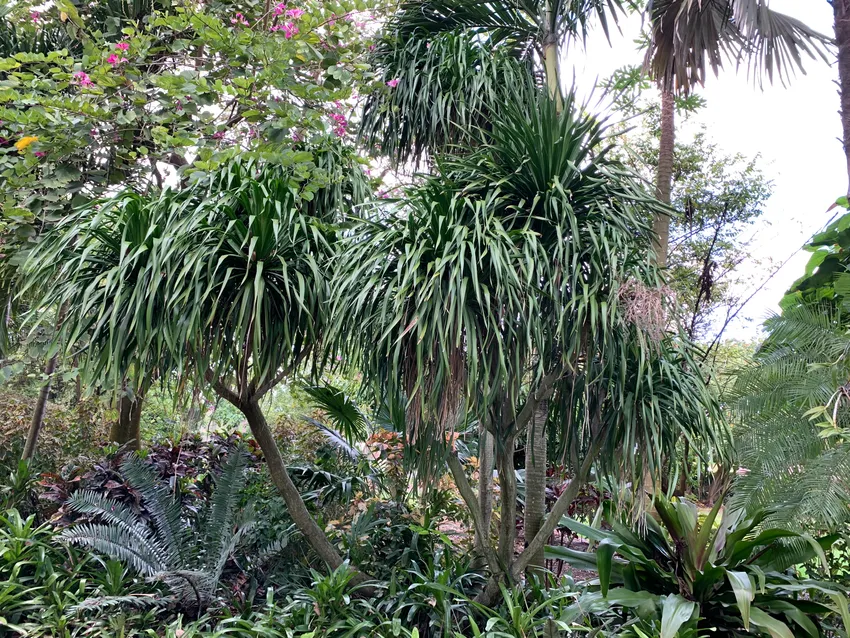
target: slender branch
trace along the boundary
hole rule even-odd
[[[292,364],[279,372],[275,376],[259,386],[253,395],[256,400],[260,400],[264,395],[278,384],[284,379],[292,375],[295,371],[303,362],[309,354],[308,350],[303,350],[298,356]]]
[[[478,531],[482,549],[489,564],[491,571],[495,571],[501,567],[490,542],[489,529],[484,529],[484,523],[477,498],[456,455],[457,454],[450,453],[447,460],[450,471],[460,493],[472,516],[475,527]]]
[[[207,370],[205,377],[208,383],[212,384],[215,391],[218,395],[232,404],[236,407],[240,407],[240,398],[238,394],[229,388],[220,380],[216,379],[212,370]]]

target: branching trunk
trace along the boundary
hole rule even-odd
[[[526,493],[524,515],[524,530],[526,542],[535,537],[541,527],[545,513],[546,468],[547,460],[547,445],[545,425],[548,413],[548,402],[544,401],[539,404],[534,417],[527,429],[527,439],[525,459],[525,481]],[[532,556],[529,563],[529,570],[541,573],[545,567],[544,553],[542,549]]]
[[[656,188],[656,197],[665,204],[670,204],[672,187],[675,134],[675,102],[673,92],[666,90],[662,90],[661,99],[661,127]],[[655,241],[656,261],[661,268],[666,267],[669,241],[670,217],[659,213],[653,220],[653,231],[656,236]]]
[[[110,432],[110,440],[121,445],[128,445],[128,448],[137,450],[141,448],[141,441],[140,424],[143,407],[143,396],[141,392],[131,398],[125,394],[121,396],[118,406],[118,419],[114,422]]]
[[[502,565],[509,566],[513,563],[514,549],[516,538],[516,478],[513,461],[515,444],[515,435],[510,435],[497,447],[496,456],[500,488],[500,501],[501,511],[499,535],[498,557]]]
[[[848,193],[850,193],[850,0],[831,0],[834,12],[834,21],[835,37],[838,53],[839,92],[841,109],[840,111],[843,130],[843,145],[847,164],[848,182]]]
[[[316,523],[308,511],[298,490],[288,474],[284,461],[271,430],[259,405],[254,398],[234,402],[227,395],[224,398],[232,402],[245,416],[254,437],[262,450],[272,481],[286,503],[289,514],[301,533],[320,558],[332,569],[338,568],[344,561],[323,531]],[[358,571],[353,582],[360,583],[367,579]]]

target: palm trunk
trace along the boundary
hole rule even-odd
[[[545,513],[546,468],[547,464],[547,444],[545,428],[545,424],[548,414],[547,401],[543,401],[539,405],[527,430],[527,440],[525,458],[525,479],[526,493],[524,515],[524,531],[526,543],[535,537],[540,530]],[[541,575],[545,567],[543,547],[532,555],[528,565],[529,573],[535,572]]]
[[[672,91],[662,90],[661,99],[661,126],[656,189],[656,198],[664,203],[670,204],[672,187],[675,134],[675,103]],[[670,216],[658,214],[653,221],[653,229],[655,236],[656,261],[661,268],[666,267],[669,238]]]
[[[834,12],[834,21],[835,37],[838,53],[839,94],[840,98],[842,126],[843,130],[843,145],[846,159],[848,176],[848,193],[850,193],[850,0],[831,0]]]
[[[314,520],[308,511],[298,490],[288,474],[283,458],[263,413],[256,400],[251,399],[235,404],[245,416],[253,435],[261,449],[267,464],[272,481],[285,501],[289,514],[299,530],[310,545],[323,561],[332,569],[336,569],[343,563],[343,559]],[[365,576],[358,572],[354,580],[359,583],[365,580]]]
[[[563,107],[563,100],[560,89],[559,64],[559,49],[558,45],[557,34],[552,28],[553,22],[551,9],[547,4],[543,21],[545,31],[542,37],[543,52],[545,75],[550,99],[555,100],[557,111],[560,113]]]
[[[120,397],[118,408],[118,419],[114,422],[110,432],[110,440],[121,445],[126,445],[130,449],[139,450],[141,446],[140,431],[140,423],[143,406],[143,396],[140,392],[131,398],[125,394]]]

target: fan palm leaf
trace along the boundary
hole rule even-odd
[[[765,0],[651,0],[646,8],[650,24],[650,42],[644,66],[664,90],[687,94],[696,85],[704,84],[708,69],[717,75],[725,60],[747,64],[753,77],[760,83],[765,75],[772,82],[775,76],[783,81],[797,70],[803,71],[803,56],[827,59],[826,53],[832,40],[810,28],[800,21],[770,9]]]

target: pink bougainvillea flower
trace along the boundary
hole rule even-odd
[[[388,81],[385,84],[391,88],[393,88],[397,87],[400,81],[397,77],[393,79]]]
[[[283,31],[285,38],[290,39],[296,34],[299,33],[298,27],[291,22],[287,22],[282,25],[281,30]]]
[[[301,9],[297,8],[293,8],[286,11],[286,17],[298,20],[305,12]]]
[[[120,57],[116,54],[113,53],[108,56],[107,61],[110,64],[114,66],[128,61],[126,58]]]
[[[116,44],[116,48],[122,51],[128,51],[131,45],[127,42],[120,42]]]
[[[341,137],[345,136],[347,129],[348,123],[344,115],[340,113],[332,113],[329,117],[333,120],[335,124],[334,131],[337,136]]]
[[[285,2],[281,2],[275,6],[273,12],[275,16],[279,16],[283,14],[285,10],[286,5]]]
[[[40,16],[40,12],[36,11],[31,11],[30,13],[30,17],[33,24],[37,24],[40,20],[41,14]]]
[[[82,87],[90,87],[94,84],[86,72],[82,71],[77,72],[73,73],[73,79],[75,83]]]
[[[231,23],[235,25],[249,26],[249,23],[243,14],[240,12],[235,14],[235,16],[231,19]]]
[[[39,158],[42,158],[46,156],[46,152],[42,151],[36,151],[33,155]]]

